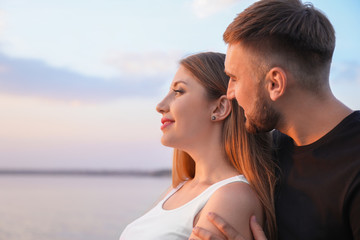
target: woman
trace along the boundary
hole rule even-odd
[[[229,79],[224,72],[225,54],[208,52],[193,55],[181,60],[179,69],[175,75],[168,94],[157,106],[157,110],[162,116],[161,122],[163,134],[161,141],[163,145],[175,148],[173,160],[172,179],[172,188],[162,200],[150,211],[126,227],[119,240],[150,239],[181,239],[196,238],[192,233],[192,227],[201,226],[215,233],[220,231],[209,223],[206,216],[208,212],[215,212],[222,216],[248,239],[252,239],[249,223],[249,219],[253,214],[267,231],[270,237],[274,236],[275,230],[275,218],[273,204],[274,168],[270,155],[269,136],[265,134],[251,135],[245,131],[244,122],[244,114],[235,101],[229,101],[226,97],[227,86]]]

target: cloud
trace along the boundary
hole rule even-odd
[[[334,95],[348,106],[353,109],[360,109],[360,100],[359,96],[360,88],[360,63],[355,61],[351,62],[337,62],[333,64],[331,71],[330,80],[330,84]]]
[[[5,26],[5,13],[4,11],[0,9],[0,36],[1,36],[4,30]]]
[[[105,63],[111,66],[116,68],[122,75],[129,76],[136,76],[147,75],[145,76],[166,75],[173,74],[177,68],[178,62],[181,57],[180,52],[162,52],[158,51],[137,53],[122,52],[118,51],[115,51],[108,54],[106,58]]]
[[[333,64],[332,66],[330,79],[335,82],[338,83],[347,83],[351,82],[355,83],[360,84],[360,63],[356,61],[352,61],[350,62],[338,62]]]
[[[205,18],[223,10],[224,9],[240,1],[241,0],[194,0],[192,4],[192,9],[195,15],[200,18]]]
[[[5,65],[0,64],[0,74],[3,73],[7,72],[8,71],[8,67]]]
[[[143,76],[122,77],[107,79],[96,77],[86,76],[66,69],[53,67],[48,65],[43,62],[38,60],[10,58],[0,53],[0,93],[9,94],[15,94],[25,96],[43,97],[53,99],[71,101],[89,101],[94,102],[114,99],[132,96],[139,97],[148,97],[157,96],[161,91],[164,84],[170,77],[160,74],[155,74],[151,76],[141,75]]]

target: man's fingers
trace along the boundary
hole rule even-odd
[[[208,217],[209,221],[213,223],[224,235],[225,236],[221,237],[217,236],[210,232],[204,229],[199,227],[195,227],[193,230],[194,235],[198,237],[203,240],[245,240],[234,228],[223,219],[219,216],[214,213],[208,213],[207,217]],[[250,226],[255,240],[267,240],[267,239],[262,228],[257,222],[255,216],[252,216],[250,222]]]
[[[193,233],[198,237],[203,240],[226,240],[225,238],[221,238],[206,230],[200,227],[197,227],[193,228]],[[192,240],[191,238],[190,240]]]
[[[255,216],[252,216],[250,222],[250,226],[255,240],[267,240],[267,239],[264,232],[262,228],[258,223]]]
[[[209,213],[207,216],[210,221],[228,238],[225,239],[234,240],[245,240],[231,225],[226,222],[219,216],[214,213]]]

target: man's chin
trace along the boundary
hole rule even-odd
[[[259,131],[257,127],[255,127],[257,126],[251,123],[247,120],[245,122],[245,127],[247,132],[253,134],[259,133]]]
[[[252,134],[256,134],[266,132],[268,132],[274,129],[272,128],[266,128],[262,126],[259,126],[247,120],[246,121],[245,123],[246,131]]]

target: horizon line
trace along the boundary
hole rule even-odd
[[[38,175],[67,176],[124,176],[155,177],[164,177],[171,176],[171,169],[147,170],[134,170],[130,169],[122,170],[116,169],[118,170],[106,169],[99,170],[91,169],[10,169],[0,168],[0,175],[31,175],[35,176]]]

